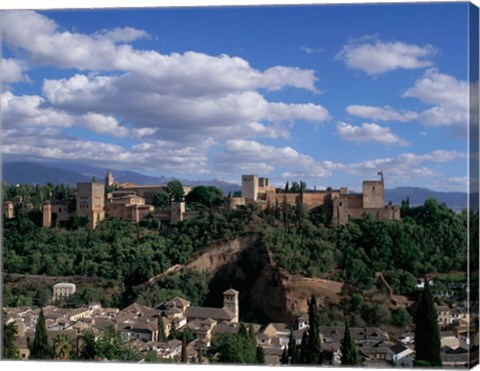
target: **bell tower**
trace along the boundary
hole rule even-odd
[[[224,304],[223,308],[229,310],[234,316],[231,321],[233,323],[238,323],[239,321],[239,305],[238,296],[239,292],[233,289],[229,289],[223,293],[224,299]]]

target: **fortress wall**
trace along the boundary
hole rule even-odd
[[[363,208],[363,197],[361,194],[357,195],[358,194],[349,194],[348,197],[348,204],[350,209],[359,209]]]

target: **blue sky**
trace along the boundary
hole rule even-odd
[[[311,187],[344,186],[358,190],[362,179],[376,178],[378,171],[383,170],[387,187],[418,186],[447,191],[454,190],[466,191],[468,102],[467,66],[468,60],[468,3],[427,4],[337,5],[274,7],[186,8],[122,10],[42,11],[2,11],[2,153],[5,160],[69,161],[192,179],[220,179],[239,182],[241,174],[251,173],[269,177],[275,184],[303,180]]]

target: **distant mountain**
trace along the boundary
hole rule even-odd
[[[78,182],[87,181],[91,180],[94,176],[99,180],[104,179],[108,169],[77,163],[48,163],[48,165],[41,165],[36,163],[26,162],[8,162],[3,164],[3,180],[9,184],[42,184],[50,182],[54,184],[65,184],[74,185]],[[127,182],[141,185],[166,184],[171,180],[176,178],[162,176],[156,177],[145,175],[137,172],[126,170],[112,170],[113,175],[115,180],[119,182]],[[223,190],[225,194],[231,193],[240,190],[241,186],[236,184],[222,181],[214,179],[210,180],[197,180],[179,179],[182,183],[193,187],[198,185],[215,186]]]
[[[12,163],[3,163],[3,176],[2,180],[9,184],[45,184],[49,182],[56,184],[60,184],[62,183],[70,185],[74,185],[78,182],[87,181],[92,179],[73,171],[45,166],[34,163],[24,162],[14,162]]]
[[[430,190],[425,188],[411,187],[397,187],[397,188],[385,190],[385,203],[391,202],[398,205],[404,200],[408,198],[411,206],[415,206],[422,205],[429,198],[434,198],[440,202],[445,204],[450,208],[454,210],[459,211],[467,207],[467,193],[457,192],[439,192]],[[477,199],[478,201],[478,194]]]

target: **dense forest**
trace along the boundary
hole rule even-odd
[[[174,265],[187,263],[194,253],[207,249],[214,241],[228,241],[240,236],[254,234],[260,237],[258,241],[271,252],[278,265],[291,273],[342,281],[361,289],[368,289],[374,282],[376,272],[382,272],[397,293],[406,294],[414,288],[415,278],[430,272],[467,271],[467,212],[456,213],[433,199],[428,199],[423,206],[411,207],[405,201],[402,206],[402,221],[377,221],[370,218],[349,221],[348,226],[333,227],[327,218],[318,210],[308,211],[302,206],[275,205],[262,211],[253,204],[233,210],[226,210],[219,206],[218,192],[201,190],[198,197],[190,201],[199,210],[203,210],[198,218],[187,220],[174,226],[152,219],[146,219],[138,225],[110,218],[100,222],[94,232],[74,221],[65,227],[41,228],[38,212],[16,208],[16,218],[4,220],[3,245],[4,273],[58,276],[79,276],[100,277],[117,281],[121,289],[116,297],[103,296],[101,290],[89,289],[80,290],[75,296],[77,301],[99,300],[105,305],[123,307],[135,300],[153,305],[175,295],[183,296],[200,306],[207,295],[210,275],[193,271],[185,271],[179,276],[167,276],[155,287],[139,290],[140,285]],[[29,305],[42,305],[41,300],[14,289],[4,290],[4,304],[8,306]],[[42,194],[36,198],[44,198],[43,193],[70,196],[72,190],[59,186],[48,189],[39,188]],[[473,216],[478,221],[478,213]]]

